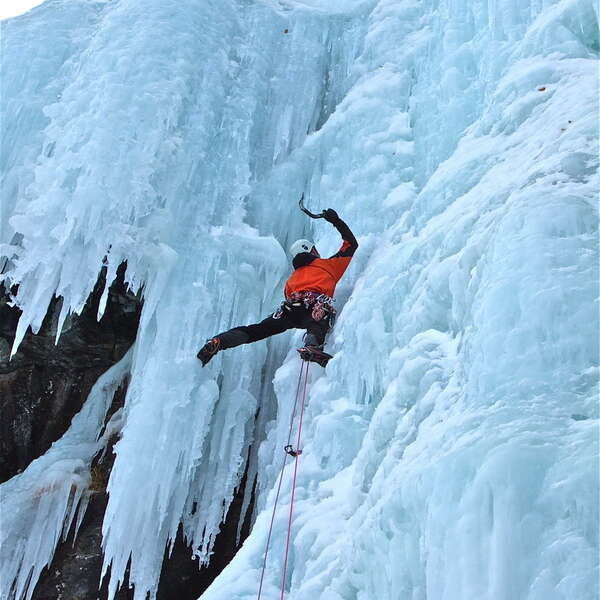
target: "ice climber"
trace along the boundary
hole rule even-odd
[[[343,242],[338,252],[329,258],[321,258],[313,242],[303,239],[294,242],[290,248],[294,270],[286,282],[284,291],[285,299],[280,308],[259,323],[246,326],[238,326],[209,339],[196,355],[205,366],[220,350],[258,341],[293,328],[306,329],[303,348],[298,349],[303,359],[313,361],[325,366],[331,356],[323,351],[325,336],[333,324],[335,313],[332,303],[332,299],[336,285],[346,270],[358,246],[358,242],[348,226],[333,209],[327,209],[320,215],[333,225],[341,234]]]

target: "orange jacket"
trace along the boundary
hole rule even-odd
[[[288,300],[292,293],[304,291],[313,291],[333,297],[336,285],[343,275],[351,260],[358,245],[354,236],[346,224],[341,219],[333,224],[342,236],[343,242],[338,252],[331,257],[326,259],[316,257],[309,253],[302,253],[296,256],[293,262],[295,270],[285,284],[285,296]]]

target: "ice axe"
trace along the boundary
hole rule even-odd
[[[322,218],[326,215],[324,215],[324,211],[318,214],[313,213],[307,209],[304,205],[304,194],[303,192],[299,202],[299,206],[302,211],[310,217],[314,219]]]

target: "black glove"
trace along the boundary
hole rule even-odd
[[[323,212],[323,216],[325,220],[333,224],[334,224],[340,220],[340,218],[335,210],[329,208],[324,211]]]

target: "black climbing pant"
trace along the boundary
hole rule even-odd
[[[329,327],[329,319],[327,314],[323,319],[316,321],[311,317],[311,310],[301,307],[283,311],[280,317],[276,318],[271,314],[259,323],[246,326],[239,326],[217,335],[220,340],[220,349],[232,348],[239,345],[258,341],[293,328],[303,329],[307,330],[304,341],[306,345],[319,346],[323,344]]]

